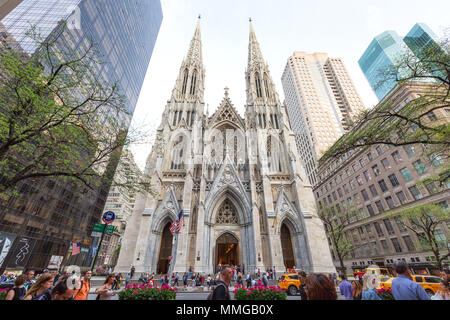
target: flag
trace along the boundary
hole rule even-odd
[[[278,216],[276,215],[274,222],[273,227],[276,227],[277,223],[277,220]]]
[[[181,228],[183,219],[183,210],[180,210],[180,212],[178,216],[178,220],[177,220],[178,222],[176,230],[176,232],[179,232]]]
[[[175,230],[177,226],[177,222],[178,221],[174,220],[169,229],[172,234],[173,236],[175,231]]]
[[[95,257],[96,251],[97,251],[97,247],[92,247],[91,256],[91,257]]]
[[[80,254],[81,250],[81,243],[79,242],[75,243],[72,243],[72,255],[71,253],[72,257],[74,255]]]

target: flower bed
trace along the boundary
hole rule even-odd
[[[237,300],[287,300],[287,295],[285,290],[277,286],[270,286],[266,287],[262,286],[256,286],[248,288],[241,285],[236,285],[234,292],[234,299]]]
[[[161,288],[154,287],[150,284],[144,284],[140,285],[134,282],[133,284],[126,286],[126,288],[118,293],[119,295],[119,300],[175,300],[177,291],[169,286],[164,284]]]
[[[0,300],[5,300],[6,297],[8,292],[11,288],[7,288],[5,289],[0,289]]]
[[[386,288],[382,288],[378,290],[377,289],[377,294],[384,300],[395,300],[393,296],[391,288],[385,289]]]

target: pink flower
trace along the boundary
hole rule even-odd
[[[137,294],[139,292],[137,291],[133,291],[133,294]]]

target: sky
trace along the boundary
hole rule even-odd
[[[244,116],[245,94],[245,81],[244,76],[247,63],[250,16],[264,57],[268,65],[281,101],[285,100],[281,80],[281,76],[288,58],[295,51],[303,51],[308,53],[325,52],[331,57],[341,57],[366,107],[370,108],[377,104],[377,99],[358,64],[358,60],[375,36],[387,30],[395,30],[402,38],[418,22],[424,22],[441,38],[450,27],[450,0],[339,0],[271,0],[162,0],[163,20],[133,118],[133,126],[147,131],[151,137],[161,122],[161,117],[176,81],[182,61],[186,54],[197,23],[197,16],[201,15],[201,26],[203,62],[205,69],[205,102],[209,107],[209,115],[213,114],[224,96],[224,88],[229,87],[229,95],[240,115]],[[151,151],[151,140],[147,143],[135,145],[131,148],[139,168],[144,169],[146,159]]]

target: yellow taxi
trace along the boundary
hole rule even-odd
[[[435,294],[439,289],[440,291],[440,283],[441,279],[438,277],[430,275],[412,275],[412,280],[421,285],[425,290],[429,296],[431,296]],[[390,277],[392,278],[385,279],[381,279],[380,284],[380,286],[386,289],[391,288],[392,284],[392,280],[396,278],[394,277]]]
[[[299,288],[301,284],[301,282],[297,273],[288,273],[280,276],[279,281],[279,287],[286,290],[288,295],[295,295],[299,292]]]

